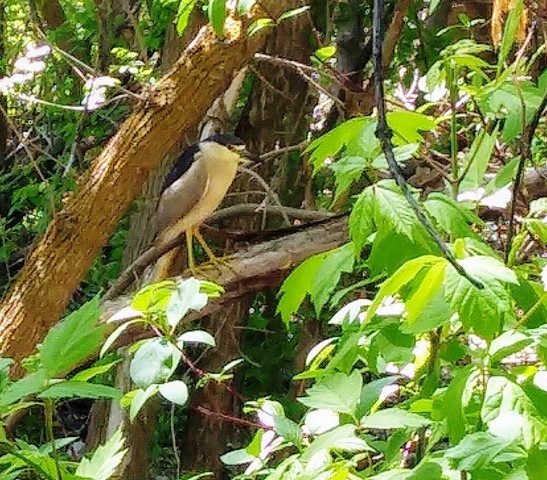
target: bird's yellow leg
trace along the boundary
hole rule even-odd
[[[193,251],[192,238],[195,232],[193,228],[188,228],[185,233],[187,246],[188,263],[188,267],[192,274],[195,270],[195,261]]]
[[[221,258],[217,257],[207,244],[198,229],[196,228],[194,232],[194,235],[201,245],[204,250],[208,256],[212,264],[213,264],[220,269],[220,266],[223,265],[234,273],[239,276],[239,273],[227,262]]]

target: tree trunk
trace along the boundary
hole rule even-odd
[[[295,71],[262,63],[251,70],[255,72],[255,84],[236,133],[244,139],[250,151],[263,153],[272,150],[277,146],[282,147],[298,143],[304,138],[307,124],[305,114],[312,110],[308,101],[308,85]],[[238,446],[250,433],[242,430],[237,424],[227,421],[226,417],[240,417],[242,401],[234,389],[228,389],[226,385],[209,384],[192,396],[184,438],[182,462],[184,471],[212,471],[216,479],[228,478],[219,457],[227,451]],[[240,356],[241,348],[241,333],[245,326],[254,295],[247,295],[220,311],[203,320],[201,326],[206,330],[214,332],[217,343],[216,348],[207,353],[198,366],[206,371],[219,371],[225,363]],[[291,23],[281,25],[270,38],[266,49],[271,54],[306,62],[311,54],[309,39],[311,25],[307,17],[303,16]],[[303,196],[298,167],[289,169],[287,158],[280,158],[261,166],[259,172],[275,191],[284,186],[293,204],[300,205]],[[227,227],[247,230],[258,230],[261,224],[260,219],[243,219],[239,218],[227,223]],[[255,180],[243,176],[243,180],[238,182],[237,191],[256,190]],[[264,196],[257,198],[248,195],[245,200],[263,202]]]
[[[184,132],[198,122],[214,99],[230,84],[232,74],[241,69],[263,45],[264,35],[260,33],[248,39],[241,32],[233,33],[233,37],[220,42],[210,28],[204,28],[173,68],[152,90],[148,98],[123,124],[95,161],[94,165],[84,178],[80,188],[53,221],[44,236],[37,244],[0,308],[0,355],[13,358],[18,362],[33,352],[37,343],[43,339],[48,330],[62,314],[69,300],[91,263],[116,227],[118,221],[141,188],[151,171],[172,148]],[[276,16],[290,6],[292,2],[265,0],[261,4]],[[262,16],[260,10],[254,9],[254,20]]]

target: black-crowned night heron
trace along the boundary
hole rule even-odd
[[[230,135],[214,135],[189,148],[181,155],[165,178],[163,189],[156,214],[155,223],[158,243],[168,242],[185,231],[188,251],[188,265],[190,269],[196,268],[192,247],[192,237],[196,237],[211,260],[216,262],[216,258],[199,232],[199,225],[220,205],[235,177],[238,165],[247,161],[251,157],[240,138]],[[174,253],[170,251],[157,262],[154,275],[155,281],[166,277]]]

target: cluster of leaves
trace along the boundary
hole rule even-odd
[[[214,337],[203,331],[188,331],[176,334],[180,321],[192,310],[200,310],[207,302],[208,298],[218,296],[221,290],[217,285],[192,279],[179,282],[164,282],[147,287],[137,293],[131,305],[114,316],[111,321],[123,323],[104,341],[107,325],[98,322],[101,311],[98,296],[84,305],[61,322],[48,333],[37,354],[22,361],[28,373],[17,381],[10,381],[10,368],[14,363],[9,359],[0,359],[0,413],[3,418],[25,409],[40,407],[44,410],[47,443],[38,447],[20,439],[9,440],[3,423],[0,423],[0,446],[5,453],[0,458],[0,475],[4,480],[26,478],[29,470],[46,479],[95,480],[106,480],[112,477],[125,456],[123,433],[120,429],[89,457],[76,462],[69,458],[66,450],[79,437],[54,438],[53,422],[55,406],[60,400],[74,398],[118,400],[122,407],[129,409],[130,419],[134,419],[147,400],[159,392],[166,400],[179,405],[187,404],[188,388],[183,380],[172,379],[187,347],[196,343],[214,346]],[[136,324],[151,328],[156,336],[136,343],[131,348],[132,358],[130,366],[131,377],[138,389],[126,393],[101,382],[112,368],[122,360],[118,355],[105,356],[94,365],[75,374],[68,375],[100,350],[101,357],[109,350],[127,328]],[[228,372],[236,363],[231,363],[222,372],[201,378],[202,384],[211,379],[218,381],[231,377]]]
[[[448,242],[459,264],[485,287],[479,290],[459,274],[441,254],[392,180],[380,180],[387,169],[377,138],[375,118],[364,117],[348,120],[307,147],[315,172],[328,167],[334,176],[336,201],[365,178],[370,183],[352,199],[349,226],[351,242],[332,251],[312,257],[295,269],[282,286],[278,312],[287,324],[294,321],[305,298],[309,296],[318,318],[328,319],[335,333],[315,346],[307,357],[307,369],[294,379],[315,381],[298,402],[309,409],[299,420],[286,414],[283,406],[268,399],[249,404],[249,411],[256,412],[264,428],[257,432],[247,447],[227,453],[222,459],[228,465],[248,465],[238,478],[291,479],[333,479],[344,478],[407,479],[516,478],[538,480],[546,477],[547,399],[547,263],[541,252],[546,240],[547,201],[544,197],[531,202],[505,260],[499,242],[485,243],[489,225],[478,216],[483,197],[503,191],[514,179],[518,160],[508,158],[521,151],[519,141],[542,100],[547,71],[535,82],[525,75],[534,61],[520,57],[508,66],[506,62],[514,41],[517,6],[507,22],[497,66],[492,68],[480,55],[488,48],[467,39],[447,48],[425,76],[430,90],[445,88],[451,106],[461,99],[480,111],[474,118],[456,115],[454,109],[434,120],[423,112],[443,106],[441,102],[425,104],[416,112],[392,111],[388,118],[399,163],[417,155],[426,155],[424,145],[430,147],[440,129],[450,130],[451,170],[444,176],[451,195],[436,192],[419,199],[422,208]],[[489,175],[495,148],[507,160],[495,175]],[[459,155],[455,133],[464,129],[471,146]],[[522,249],[526,238],[536,245],[536,255],[524,255]],[[330,316],[326,313],[351,294],[355,299]],[[463,201],[462,192],[474,192],[473,201]],[[376,294],[362,294],[380,281]],[[337,287],[343,277],[346,287]],[[525,364],[517,358],[530,358]]]

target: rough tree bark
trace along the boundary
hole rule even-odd
[[[262,62],[250,68],[255,74],[255,82],[244,113],[236,132],[245,142],[250,151],[260,153],[271,151],[277,146],[283,147],[301,142],[305,136],[306,126],[306,114],[311,111],[311,105],[308,101],[308,85],[295,71]],[[243,439],[238,427],[220,418],[220,415],[241,416],[241,399],[224,385],[210,383],[192,395],[184,437],[182,464],[184,471],[212,471],[216,479],[227,478],[219,457],[232,447],[239,445]],[[206,331],[214,332],[218,346],[206,354],[198,365],[205,371],[219,371],[229,360],[240,357],[242,336],[254,294],[239,297],[238,302],[231,302],[221,311],[201,320],[201,325]],[[311,26],[307,17],[303,16],[288,24],[281,25],[268,40],[266,51],[273,55],[290,58],[302,62],[307,62],[311,53],[310,36]],[[300,174],[298,166],[284,158],[280,157],[259,167],[259,173],[278,194],[285,186],[285,191],[290,191],[281,202],[285,205],[295,204],[299,207],[303,196],[303,187],[298,188]],[[261,219],[238,218],[226,223],[229,229],[260,230]],[[236,190],[258,190],[255,181],[243,175]],[[246,195],[246,201],[262,202],[265,196]],[[276,286],[282,277],[271,275],[271,286]],[[292,169],[286,166],[292,163]]]
[[[210,28],[204,28],[184,53],[169,74],[162,78],[146,100],[122,125],[117,133],[108,143],[82,181],[81,187],[53,221],[44,236],[37,244],[0,308],[0,355],[13,358],[18,362],[33,352],[36,344],[43,339],[48,330],[62,314],[73,292],[133,199],[138,194],[150,172],[170,150],[184,131],[199,121],[211,103],[229,84],[233,73],[243,67],[264,44],[264,33],[248,38],[234,24],[230,38],[219,41]],[[260,4],[272,14],[277,15],[292,5],[290,1],[265,0]],[[263,16],[258,7],[252,12],[255,19]]]

